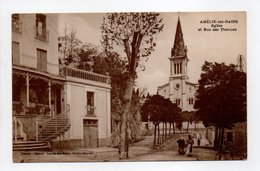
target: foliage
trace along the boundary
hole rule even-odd
[[[215,63],[205,62],[202,68],[203,72],[199,81],[199,88],[197,92],[197,99],[194,107],[199,110],[196,112],[205,125],[211,125],[219,127],[230,128],[232,127],[234,123],[241,122],[246,120],[246,74],[237,70],[235,65],[230,65],[228,66],[223,63]]]
[[[126,54],[126,58],[128,65],[129,72],[135,72],[136,67],[138,67],[140,63],[140,58],[147,58],[151,53],[156,45],[156,41],[155,37],[163,28],[162,19],[159,18],[159,13],[109,13],[103,18],[103,22],[101,26],[102,38],[102,43],[105,49],[109,51],[114,50],[123,45],[123,49]],[[144,69],[144,64],[139,66]]]
[[[176,104],[171,102],[169,99],[165,99],[165,98],[159,95],[152,95],[154,96],[150,96],[145,102],[141,108],[141,113],[143,118],[146,120],[146,118],[154,124],[156,130],[160,123],[164,123],[166,127],[166,122],[171,124],[177,121],[180,115],[181,110]],[[167,135],[166,130],[167,130],[165,126],[163,132]],[[156,131],[154,131],[154,140],[155,138],[156,136]],[[155,140],[154,141],[154,145],[155,147],[156,140]],[[158,135],[158,139],[157,142],[159,142],[159,137]],[[167,136],[165,134],[165,136],[166,138]],[[158,133],[159,134],[159,130]]]
[[[104,18],[101,26],[102,38],[102,44],[106,52],[108,52],[120,49],[124,51],[126,55],[125,61],[127,62],[126,69],[126,86],[124,90],[122,105],[123,110],[120,116],[120,132],[119,153],[121,159],[128,158],[128,145],[129,141],[128,128],[128,123],[131,105],[132,94],[134,87],[134,82],[137,76],[136,73],[137,66],[144,70],[144,65],[142,64],[142,60],[147,58],[151,53],[156,45],[155,41],[155,37],[163,28],[162,19],[159,18],[159,13],[108,13]]]
[[[225,128],[232,128],[235,123],[246,121],[246,73],[237,70],[236,66],[232,64],[228,66],[223,63],[211,63],[206,61],[202,67],[202,71],[201,77],[199,81],[199,88],[196,97],[197,99],[194,106],[197,110],[196,113],[205,126],[213,126],[217,127],[217,133],[215,139],[215,148],[221,150],[222,148],[224,137],[224,132]]]
[[[80,53],[80,48],[82,44],[82,43],[78,38],[77,40],[76,35],[77,31],[72,28],[69,30],[68,31],[67,26],[64,30],[64,35],[58,37],[59,45],[59,50],[61,54],[61,55],[59,59],[61,64],[69,65],[70,66],[74,67],[78,65],[79,63],[80,58],[78,54]]]

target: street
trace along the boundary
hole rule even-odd
[[[160,149],[153,149],[152,146],[153,140],[153,136],[146,136],[143,140],[136,143],[130,145],[129,150],[129,159],[123,160],[118,160],[118,152],[116,148],[106,147],[95,148],[89,149],[83,149],[63,151],[41,152],[32,151],[22,152],[14,152],[14,162],[62,162],[60,161],[69,162],[86,162],[90,161],[92,162],[97,161],[101,162],[102,161],[186,161],[191,160],[189,161],[202,160],[215,160],[216,152],[210,149],[203,147],[194,147],[192,156],[182,155],[177,154],[177,144],[176,139],[179,137],[177,136],[171,139]]]

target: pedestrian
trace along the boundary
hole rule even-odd
[[[200,146],[201,141],[199,137],[197,140],[197,145]]]
[[[181,137],[177,140],[178,146],[178,154],[183,155],[185,154],[185,149],[184,151],[185,145],[185,141],[183,137]]]
[[[194,142],[191,136],[192,135],[188,135],[188,140],[187,138],[186,142],[188,149],[188,154],[190,154],[191,156],[192,152],[192,149]]]

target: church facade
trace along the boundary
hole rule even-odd
[[[182,110],[183,111],[194,111],[195,96],[196,90],[198,84],[193,83],[189,81],[188,72],[188,62],[189,60],[187,50],[187,46],[185,45],[182,31],[180,19],[178,18],[174,42],[173,47],[171,50],[171,56],[169,57],[170,65],[170,69],[169,82],[161,86],[159,86],[157,90],[158,94],[166,98],[169,98],[172,102],[177,104]]]

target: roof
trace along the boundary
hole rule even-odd
[[[158,86],[158,89],[161,89],[169,86],[169,83],[167,83],[161,86]]]
[[[178,19],[176,31],[175,35],[174,44],[172,50],[171,56],[174,57],[186,57],[187,55],[187,50],[184,42],[182,30],[181,25],[180,19],[178,16]]]
[[[198,85],[198,83],[194,83],[187,81],[184,82],[189,85],[196,86]]]

